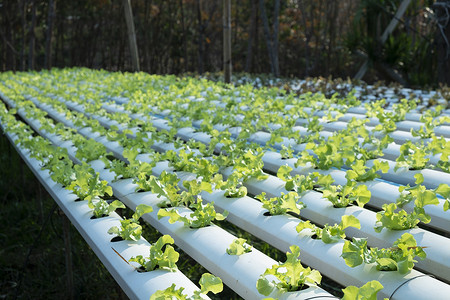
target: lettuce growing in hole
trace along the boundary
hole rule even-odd
[[[236,239],[235,238],[231,244],[230,244],[229,248],[226,249],[227,254],[232,255],[238,255],[238,256],[243,254],[248,253],[252,251],[252,246],[246,244],[246,239],[240,238]]]
[[[423,181],[423,177],[420,173],[415,175],[416,181],[416,186],[410,187],[409,185],[405,186],[400,186],[399,189],[400,195],[396,203],[383,204],[383,210],[376,214],[377,222],[375,227],[375,231],[380,232],[385,227],[392,230],[400,230],[413,228],[421,221],[428,224],[431,220],[431,218],[425,211],[424,206],[429,205],[435,205],[439,204],[439,200],[436,195],[436,190],[430,190],[421,184]],[[402,209],[397,211],[398,208],[414,200],[414,207],[413,212],[409,213]]]
[[[125,208],[125,205],[121,202],[117,200],[113,201],[109,205],[108,202],[102,199],[91,199],[88,204],[89,208],[93,209],[93,217],[96,218],[100,218],[105,216],[109,216],[109,214],[110,214],[118,208]]]
[[[143,204],[139,204],[136,208],[135,212],[130,219],[125,219],[120,221],[121,225],[121,229],[116,226],[111,227],[108,231],[109,234],[115,234],[122,238],[122,239],[127,240],[136,241],[140,239],[142,232],[142,227],[139,223],[139,218],[145,214],[153,211],[153,207]]]
[[[178,221],[184,222],[184,226],[192,228],[199,228],[209,226],[213,220],[221,221],[225,219],[228,215],[228,211],[224,211],[222,214],[215,211],[214,206],[214,202],[208,203],[206,205],[202,204],[202,200],[199,196],[197,203],[192,203],[189,207],[195,210],[187,217],[180,215],[176,209],[165,209],[161,208],[157,213],[158,219],[165,217],[169,217],[169,223],[172,224]]]
[[[154,293],[150,298],[150,300],[165,300],[169,299],[188,300],[203,300],[205,295],[209,292],[211,292],[215,294],[220,293],[223,289],[223,284],[220,278],[208,273],[204,273],[201,278],[199,282],[201,287],[199,291],[194,291],[194,294],[191,296],[183,294],[184,288],[180,287],[177,289],[175,284],[173,284],[165,290],[159,290]]]
[[[314,234],[318,238],[322,240],[325,244],[335,243],[342,239],[345,239],[346,235],[345,234],[345,229],[349,227],[354,227],[359,229],[361,228],[359,220],[355,216],[351,215],[345,215],[341,217],[341,222],[332,226],[326,224],[323,229],[313,224],[309,220],[301,222],[297,225],[296,229],[298,233],[306,229],[310,229]]]
[[[418,261],[413,259],[417,256],[422,259],[426,258],[426,254],[423,250],[424,247],[417,246],[417,242],[411,234],[406,233],[394,242],[393,247],[380,249],[376,248],[376,247],[368,249],[366,238],[353,238],[352,241],[345,241],[341,255],[344,259],[347,265],[353,268],[364,263],[368,264],[372,263],[376,263],[377,270],[382,271],[397,271],[402,274],[406,274],[414,267],[414,263]]]
[[[339,185],[329,185],[324,187],[320,189],[323,193],[323,197],[327,199],[332,203],[335,208],[343,208],[348,206],[356,202],[357,206],[363,207],[367,203],[368,203],[371,197],[371,193],[365,185],[357,185],[357,183],[353,181],[347,181],[347,184],[343,186]]]
[[[283,293],[297,291],[312,285],[320,284],[322,277],[318,270],[312,270],[308,267],[304,268],[298,258],[300,254],[300,248],[296,245],[290,246],[290,252],[286,253],[287,258],[284,263],[273,265],[272,268],[268,269],[261,275],[256,284],[258,292],[266,297],[275,290]],[[270,280],[267,275],[273,275],[277,280]]]
[[[168,270],[173,272],[177,270],[176,264],[179,258],[179,253],[171,246],[174,242],[173,238],[169,235],[163,235],[154,243],[150,245],[149,253],[149,257],[144,257],[140,255],[130,258],[129,262],[136,262],[140,265],[147,271],[151,271],[157,269],[161,269]]]
[[[299,197],[297,193],[293,192],[290,192],[286,194],[282,193],[281,192],[281,196],[268,199],[266,197],[266,193],[262,192],[261,194],[255,197],[255,198],[259,200],[263,203],[262,207],[268,210],[271,215],[281,215],[290,212],[297,214],[300,214],[300,210],[307,206],[303,203],[298,201]]]
[[[377,293],[384,288],[382,284],[375,280],[368,282],[359,288],[355,286],[349,286],[342,290],[344,294],[342,300],[377,300]]]
[[[108,186],[108,182],[104,180],[100,180],[99,173],[94,171],[87,163],[84,162],[80,165],[75,165],[74,168],[75,173],[74,178],[71,183],[66,189],[71,190],[82,200],[91,200],[95,198],[95,197],[107,195],[112,196],[113,194],[112,187]]]

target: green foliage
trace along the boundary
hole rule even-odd
[[[332,226],[325,224],[323,229],[311,223],[309,220],[299,223],[296,228],[297,232],[299,233],[305,229],[311,229],[317,237],[317,238],[322,240],[326,244],[335,243],[342,239],[345,239],[346,235],[345,234],[345,229],[349,227],[354,227],[360,229],[360,222],[355,216],[351,215],[345,215],[341,217],[341,222]]]
[[[259,200],[263,203],[262,207],[268,210],[271,215],[280,215],[285,214],[289,212],[300,214],[300,209],[307,207],[301,202],[298,202],[299,197],[296,192],[290,192],[287,194],[281,193],[281,197],[275,197],[268,199],[266,197],[266,193],[264,192],[254,198]]]
[[[283,143],[281,146],[282,150],[281,148],[280,152],[282,159],[288,159],[293,158],[293,154],[294,150],[293,150],[291,145],[290,144],[287,148]]]
[[[273,265],[272,268],[266,270],[260,277],[257,282],[257,288],[259,293],[265,296],[267,296],[275,290],[282,292],[287,292],[296,291],[305,285],[313,285],[320,284],[322,277],[318,270],[312,270],[308,267],[304,268],[298,258],[300,254],[300,248],[295,245],[290,247],[290,252],[286,253],[287,258],[284,263]],[[275,276],[276,280],[271,280],[266,275],[271,275]]]
[[[184,288],[182,287],[176,289],[176,285],[172,284],[169,288],[155,292],[150,298],[150,300],[171,300],[175,299],[182,300],[202,300],[207,293],[211,292],[215,294],[220,293],[223,289],[223,284],[220,278],[208,273],[204,273],[201,278],[199,282],[201,289],[198,291],[194,291],[194,295],[190,296],[183,294]]]
[[[61,184],[66,187],[70,185],[72,181],[76,179],[76,174],[73,168],[73,162],[69,159],[58,159],[49,164],[48,167],[50,171],[52,180]]]
[[[125,208],[125,205],[121,202],[117,200],[115,200],[109,204],[108,203],[108,202],[102,199],[92,199],[94,200],[90,200],[88,204],[89,208],[93,209],[93,211],[94,217],[99,218],[104,217],[102,216],[107,216],[118,208]]]
[[[136,208],[135,212],[130,219],[125,219],[120,221],[121,225],[121,229],[116,226],[111,227],[108,231],[109,234],[115,234],[119,236],[125,240],[135,241],[139,240],[142,234],[142,227],[139,223],[139,219],[143,214],[149,213],[153,211],[153,207],[143,204],[139,204]]]
[[[429,151],[434,155],[436,155],[441,154],[440,158],[437,164],[437,167],[441,169],[445,172],[450,173],[450,164],[449,160],[450,150],[450,141],[447,141],[444,137],[440,137],[432,136],[432,140],[428,143],[427,147],[427,151]]]
[[[356,160],[351,166],[351,170],[346,171],[346,178],[349,180],[354,180],[359,182],[363,182],[368,181],[381,177],[378,172],[386,173],[389,169],[389,165],[387,161],[383,161],[375,160],[373,161],[374,165],[370,168],[366,166],[364,160]]]
[[[178,185],[179,179],[176,174],[164,171],[157,177],[151,175],[149,178],[148,175],[144,173],[139,174],[137,178],[133,181],[139,186],[135,190],[151,191],[153,193],[158,195],[158,198],[165,197],[163,202],[160,203],[159,206],[166,206],[169,204],[173,206],[179,206],[182,202],[182,198],[180,192],[179,194],[180,189]]]
[[[342,300],[377,300],[377,293],[381,290],[383,289],[383,285],[377,281],[373,280],[368,282],[359,288],[358,288],[354,286],[349,286],[342,290],[344,294]]]
[[[212,202],[205,205],[202,204],[202,200],[199,196],[197,203],[192,203],[189,207],[195,209],[188,217],[180,215],[176,209],[165,209],[161,208],[158,212],[158,219],[165,217],[169,217],[169,223],[172,224],[178,221],[184,222],[184,226],[192,228],[199,228],[204,227],[210,225],[213,220],[219,221],[224,220],[227,216],[229,212],[225,211],[221,214],[216,212],[214,208],[214,203]]]
[[[238,159],[240,160],[235,161],[234,170],[240,173],[244,182],[251,178],[258,180],[262,180],[266,179],[269,175],[264,174],[263,169],[264,164],[262,160],[262,157],[265,153],[260,149],[253,150],[249,149]]]
[[[301,195],[305,192],[313,189],[330,185],[334,182],[333,178],[329,175],[323,175],[317,172],[314,172],[307,175],[302,175],[296,174],[293,178],[290,173],[293,169],[286,165],[284,165],[279,168],[277,173],[277,177],[286,182],[285,185],[285,189],[289,191],[294,191],[298,194]]]
[[[90,162],[90,161],[102,158],[109,154],[106,150],[106,147],[102,144],[92,139],[86,139],[83,137],[79,136],[79,138],[73,137],[74,144],[77,148],[76,157],[77,158],[86,162]]]
[[[445,198],[444,207],[444,211],[448,211],[450,208],[450,187],[446,184],[441,184],[437,187],[439,188],[436,188],[435,193],[440,195]]]
[[[371,196],[371,192],[367,188],[367,186],[363,185],[357,185],[357,183],[353,181],[348,181],[346,185],[342,186],[340,185],[328,185],[321,189],[323,193],[323,197],[329,200],[335,207],[340,208],[346,207],[355,202],[358,206],[362,207],[369,202]]]
[[[107,181],[99,179],[99,173],[94,171],[89,165],[83,162],[83,165],[75,165],[74,168],[75,173],[74,176],[75,178],[67,188],[67,189],[72,191],[82,200],[91,200],[96,197],[103,196],[106,194],[110,196],[113,194],[112,187],[108,185]]]
[[[238,255],[238,256],[243,254],[248,253],[252,251],[252,246],[246,244],[246,239],[240,238],[234,240],[233,241],[230,245],[229,248],[226,249],[227,254],[232,255]]]
[[[140,265],[147,271],[151,271],[157,269],[169,270],[173,272],[177,270],[176,264],[179,258],[178,252],[171,246],[174,242],[173,238],[169,235],[163,235],[154,243],[150,245],[149,253],[149,257],[144,257],[140,255],[130,258],[129,262],[136,262]]]
[[[155,165],[157,161],[153,160],[152,163],[143,162],[136,159],[136,158],[139,153],[135,147],[130,149],[124,149],[122,156],[128,160],[128,165],[123,161],[119,160],[115,160],[111,162],[111,166],[110,167],[111,171],[115,172],[115,180],[120,179],[138,177],[143,177],[147,174],[151,174],[152,169]]]
[[[413,228],[421,221],[425,223],[429,223],[431,219],[429,215],[425,212],[424,207],[426,205],[436,205],[440,203],[436,196],[436,192],[432,190],[428,190],[425,186],[421,185],[423,178],[422,174],[419,173],[415,175],[416,181],[416,186],[412,187],[408,186],[399,186],[400,195],[396,203],[383,204],[383,210],[377,213],[377,223],[375,227],[376,232],[380,232],[385,227],[392,230],[400,230]],[[413,212],[409,213],[402,209],[403,210],[396,211],[398,207],[400,207],[412,201],[414,201],[414,207]]]
[[[342,255],[347,265],[351,267],[355,267],[363,263],[369,264],[376,263],[377,270],[382,271],[397,271],[402,274],[408,273],[414,266],[415,260],[413,259],[417,256],[422,259],[426,258],[426,253],[424,252],[422,247],[417,246],[417,242],[412,235],[408,233],[404,233],[399,239],[395,241],[392,248],[383,249],[379,249],[375,247],[369,249],[367,246],[367,239],[363,238],[353,238],[352,241],[346,241],[343,248]]]
[[[425,168],[425,167],[429,160],[427,151],[425,150],[423,146],[419,147],[411,142],[412,141],[408,141],[401,145],[400,150],[400,154],[396,160],[396,165],[394,168],[395,171],[400,168],[404,167],[410,170],[419,170]]]
[[[338,151],[338,147],[334,143],[323,142],[318,145],[314,143],[307,143],[305,151],[301,152],[297,161],[295,164],[296,167],[305,165],[310,162],[313,167],[323,170],[327,170],[333,167],[339,168],[343,166],[344,164],[342,153]],[[310,150],[314,150],[313,151],[317,158],[310,154],[306,150]]]

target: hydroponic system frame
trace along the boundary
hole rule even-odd
[[[450,179],[448,157],[450,150],[450,112],[432,103],[441,101],[439,93],[349,85],[345,87],[352,92],[327,98],[321,93],[310,93],[316,83],[311,81],[291,81],[288,93],[278,88],[255,88],[255,84],[228,85],[200,79],[150,75],[142,73],[127,74],[81,69],[67,69],[36,73],[3,73],[0,77],[0,127],[26,163],[130,298],[145,299],[174,285],[188,295],[200,295],[200,288],[177,269],[165,267],[159,260],[156,269],[146,272],[136,272],[137,264],[123,262],[139,255],[146,257],[155,242],[141,237],[112,242],[111,227],[123,228],[123,218],[113,211],[101,218],[92,218],[95,206],[107,192],[134,211],[143,205],[148,209],[141,218],[164,235],[170,235],[176,245],[244,299],[262,299],[265,271],[280,263],[255,248],[232,256],[228,250],[237,237],[219,225],[224,219],[282,252],[291,252],[293,244],[299,247],[301,262],[344,286],[360,287],[376,279],[383,287],[377,297],[395,299],[446,299],[450,293],[450,201]],[[280,288],[279,278],[270,284],[270,297],[282,299],[325,299],[336,298],[310,280],[298,291]],[[344,250],[361,242],[367,242],[366,250],[346,255]],[[349,216],[355,217],[357,224],[343,226]],[[416,244],[399,243],[409,237],[409,233]],[[58,162],[66,159],[74,163],[63,167]],[[370,261],[368,251],[382,256]],[[349,265],[350,259],[362,260],[359,264]],[[201,224],[200,213],[209,220]],[[343,86],[328,86],[329,92]],[[402,98],[421,99],[416,102]]]

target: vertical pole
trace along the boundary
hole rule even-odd
[[[130,48],[132,63],[134,71],[139,72],[140,70],[139,60],[138,53],[136,38],[134,22],[133,21],[133,15],[130,0],[123,0],[124,5],[125,15],[127,25]]]
[[[29,39],[30,37],[29,44],[29,49],[28,68],[30,70],[34,70],[35,68],[35,37],[36,17],[36,8],[37,4],[35,0],[31,0],[32,10],[32,19],[29,31]]]
[[[47,23],[48,24],[46,36],[45,56],[45,60],[44,64],[47,69],[51,69],[52,65],[52,49],[53,33],[53,29],[55,14],[56,0],[49,0],[48,14],[48,18]]]
[[[223,18],[223,40],[224,50],[223,48],[224,54],[224,81],[227,83],[231,83],[231,74],[232,70],[231,55],[231,0],[223,0],[224,5]]]
[[[70,224],[68,219],[66,215],[61,211],[61,216],[63,224],[63,230],[65,253],[66,272],[67,294],[67,299],[71,300],[74,299],[74,290],[73,273],[71,245],[70,228]]]
[[[432,6],[436,16],[437,20],[437,27],[435,35],[435,47],[437,59],[437,78],[438,82],[443,84],[450,85],[450,24],[449,20],[450,6],[450,1],[448,0],[446,1],[436,1]]]

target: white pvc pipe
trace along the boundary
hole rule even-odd
[[[115,226],[120,226],[120,218],[116,213],[112,213],[107,217],[91,220],[92,211],[88,206],[86,201],[74,201],[77,197],[72,193],[53,181],[50,177],[48,170],[41,170],[40,162],[35,159],[29,157],[29,151],[17,146],[12,142],[17,151],[41,183],[64,212],[71,222],[77,229],[130,299],[147,299],[158,290],[164,289],[171,286],[173,282],[179,287],[184,287],[187,294],[192,295],[195,290],[198,290],[197,286],[179,271],[174,272],[159,270],[149,272],[141,273],[136,272],[134,268],[125,263],[111,248],[112,246],[118,252],[127,260],[133,256],[141,255],[148,256],[149,244],[144,238],[137,242],[128,242],[110,243],[111,237],[107,232],[110,227]],[[11,141],[16,139],[8,133],[5,133]]]

